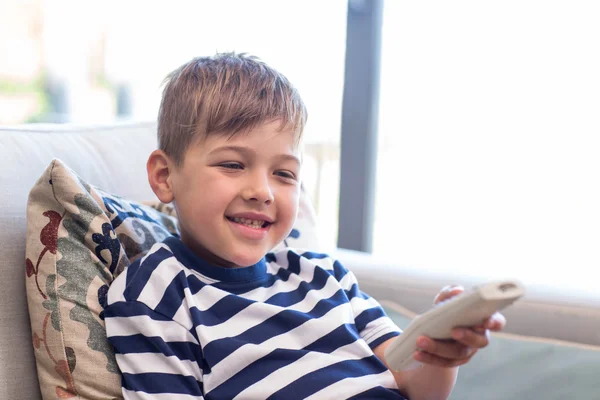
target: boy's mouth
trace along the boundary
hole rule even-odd
[[[265,228],[271,224],[270,222],[262,220],[256,220],[244,218],[236,217],[232,217],[226,216],[226,217],[229,221],[244,225],[251,228],[258,229]]]

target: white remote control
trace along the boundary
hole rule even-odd
[[[413,368],[421,364],[412,357],[416,350],[416,338],[422,335],[435,339],[451,339],[451,330],[456,327],[469,327],[478,325],[498,311],[506,307],[524,295],[525,290],[523,285],[516,281],[508,281],[493,282],[474,287],[472,291],[467,291],[439,303],[426,312],[414,318],[400,336],[388,346],[384,354],[387,363],[392,370],[399,371]]]

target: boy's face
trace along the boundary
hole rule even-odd
[[[231,138],[225,135],[213,135],[196,142],[185,153],[184,162],[179,168],[169,168],[168,179],[178,216],[182,241],[197,254],[207,261],[220,266],[235,267],[253,265],[275,246],[287,237],[295,222],[300,194],[300,153],[291,130],[279,131],[279,120],[259,126],[248,133],[241,133]]]

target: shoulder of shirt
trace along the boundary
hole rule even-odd
[[[125,292],[129,286],[138,280],[136,277],[140,272],[144,270],[145,261],[151,256],[156,254],[162,261],[171,258],[172,258],[173,262],[179,264],[183,270],[187,268],[175,258],[173,252],[166,244],[160,242],[154,244],[145,255],[135,261],[128,266],[124,270],[110,285],[108,293],[107,302],[109,305],[116,302],[125,301]],[[156,259],[152,263],[157,264]],[[147,280],[144,285],[148,284]]]
[[[298,262],[301,269],[312,268],[319,268],[327,271],[328,273],[336,276],[345,274],[346,270],[335,258],[325,253],[316,252],[301,248],[284,248],[271,252],[266,255],[267,262],[274,262],[280,265],[292,262]]]

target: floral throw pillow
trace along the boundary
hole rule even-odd
[[[26,286],[33,341],[40,388],[44,399],[122,399],[120,377],[113,351],[107,340],[102,314],[109,285],[128,265],[144,255],[154,243],[161,241],[170,235],[178,235],[176,214],[171,206],[158,203],[140,203],[121,198],[91,185],[80,178],[60,160],[54,160],[31,190],[27,207]],[[314,212],[307,196],[303,195],[297,221],[292,234],[280,245],[315,249],[318,242],[314,234]]]

